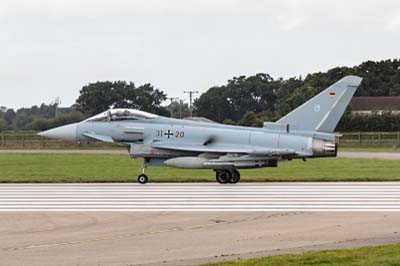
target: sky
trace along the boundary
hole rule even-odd
[[[0,5],[0,106],[11,108],[27,107],[52,102],[56,97],[60,97],[62,106],[71,106],[79,95],[79,90],[88,83],[107,80],[121,80],[132,81],[138,85],[150,83],[167,93],[168,97],[189,98],[183,91],[188,90],[206,91],[210,87],[223,84],[234,76],[267,73],[276,78],[286,78],[326,70],[338,66],[353,66],[367,60],[380,60],[400,57],[400,0],[346,0],[182,0],[1,0]]]

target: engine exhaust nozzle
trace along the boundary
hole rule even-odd
[[[313,156],[320,157],[336,157],[337,155],[337,143],[334,142],[317,139],[313,139],[312,144],[312,148]]]

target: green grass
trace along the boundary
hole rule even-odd
[[[339,151],[352,151],[371,152],[400,152],[400,147],[393,145],[366,145],[342,144],[340,145],[339,146]]]
[[[142,160],[131,160],[128,155],[72,154],[18,154],[6,153],[0,155],[0,182],[135,182],[142,164]],[[393,160],[328,158],[323,159],[311,159],[306,162],[296,160],[290,163],[282,163],[276,168],[267,168],[248,170],[241,170],[242,181],[377,181],[400,180],[400,162]],[[163,167],[150,167],[147,172],[151,181],[165,182],[170,181],[188,182],[215,181],[215,176],[213,170],[185,170]]]
[[[275,256],[264,258],[244,260],[239,260],[207,264],[202,265],[205,266],[268,266],[303,266],[307,265],[320,266],[391,266],[400,265],[400,245],[383,245],[385,246],[371,247],[366,247],[350,249],[345,249],[329,251],[315,252],[309,252],[301,254],[292,254]]]

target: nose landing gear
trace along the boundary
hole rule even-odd
[[[147,168],[145,164],[142,168],[141,173],[138,177],[137,179],[140,184],[144,184],[148,182],[148,177],[145,173],[146,168]]]
[[[216,178],[217,182],[221,184],[225,184],[229,183],[234,184],[240,181],[240,173],[235,169],[229,169],[224,170],[215,170],[216,174]]]
[[[138,181],[140,184],[144,184],[148,182],[148,176],[144,174],[140,174],[138,177]]]

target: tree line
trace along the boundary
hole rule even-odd
[[[250,126],[261,126],[264,121],[274,121],[278,119],[346,75],[357,75],[363,77],[363,81],[357,91],[355,96],[400,96],[400,60],[396,59],[376,62],[368,61],[353,67],[337,67],[324,72],[310,74],[305,77],[292,77],[287,79],[279,78],[275,79],[267,73],[261,73],[250,76],[233,77],[223,85],[211,87],[194,102],[194,115],[204,117],[221,123]],[[163,90],[155,88],[150,83],[137,86],[132,82],[120,81],[99,81],[82,87],[80,94],[74,105],[68,108],[60,108],[54,103],[15,110],[4,107],[0,107],[0,130],[43,130],[64,124],[78,121],[111,108],[134,108],[166,116],[183,117],[188,116],[189,110],[187,105],[173,101],[168,106],[162,105],[168,98]],[[363,115],[353,115],[348,109],[338,126],[339,131],[395,131],[400,130],[400,116],[389,112],[381,114]]]
[[[309,74],[304,78],[300,76],[286,79],[281,78],[275,79],[269,75],[262,73],[247,77],[245,76],[235,77],[227,82],[227,84],[213,87],[201,95],[195,102],[195,114],[209,118],[222,123],[251,126],[261,126],[264,121],[275,121],[314,96],[346,75],[355,75],[363,77],[363,81],[354,96],[400,96],[400,60],[396,59],[376,62],[368,61],[354,67],[337,67],[324,72]],[[350,106],[339,124],[336,130],[345,131],[400,131],[400,116],[389,112],[381,114],[375,113],[371,115],[356,115],[351,113]]]
[[[15,111],[4,106],[0,107],[0,131],[30,130],[35,131],[40,131],[70,123],[77,122],[111,108],[129,108],[138,109],[152,113],[165,116],[169,116],[171,112],[177,117],[187,117],[189,113],[188,105],[183,103],[172,102],[170,106],[163,106],[161,105],[167,98],[166,94],[161,90],[155,88],[150,84],[144,84],[136,87],[133,82],[119,81],[98,81],[100,82],[91,83],[82,87],[80,94],[74,105],[67,108],[59,108],[58,103],[43,104],[29,108],[21,108]]]

